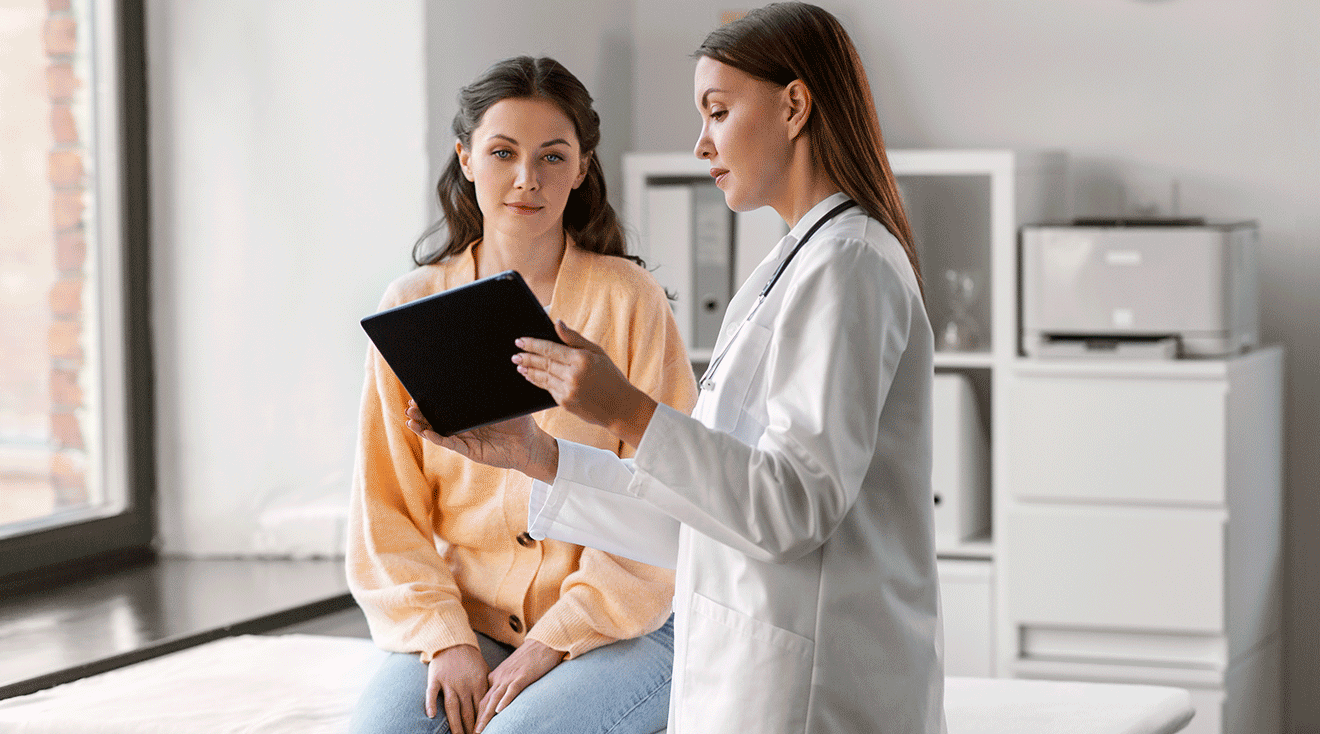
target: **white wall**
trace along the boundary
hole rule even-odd
[[[1262,302],[1264,339],[1287,345],[1287,431],[1285,655],[1291,731],[1320,732],[1320,704],[1315,695],[1320,674],[1320,534],[1320,307],[1320,175],[1320,4],[1312,0],[1068,0],[1043,3],[1016,0],[818,0],[842,19],[858,44],[870,77],[887,143],[893,147],[975,147],[1066,150],[1070,156],[1072,196],[1077,214],[1170,213],[1172,182],[1178,181],[1182,215],[1259,219],[1262,236]],[[687,57],[718,20],[718,9],[704,0],[637,1],[633,112],[635,148],[646,150],[691,150],[699,128],[691,91],[693,61]]]
[[[147,10],[152,176],[154,338],[156,363],[158,479],[163,550],[168,553],[206,555],[333,552],[342,546],[342,524],[334,514],[347,503],[366,340],[356,320],[374,310],[388,281],[409,269],[408,251],[425,224],[427,187],[422,2],[418,0],[327,2],[312,0],[229,0],[222,2],[149,0]]]
[[[628,0],[488,0],[478,3],[461,0],[427,0],[426,49],[430,123],[428,146],[431,158],[428,216],[439,217],[433,187],[454,148],[451,124],[457,109],[457,91],[495,62],[516,55],[551,56],[563,64],[589,89],[602,122],[602,140],[598,150],[606,174],[609,198],[616,207],[621,207],[621,154],[630,148],[632,128],[631,108],[633,72],[632,5]]]
[[[433,184],[453,142],[448,130],[458,88],[496,60],[520,53],[555,55],[592,89],[604,123],[601,155],[617,202],[619,161],[630,135],[631,6],[623,0],[590,0],[557,4],[510,0],[478,4],[457,1],[351,2],[228,0],[224,3],[148,1],[148,26],[152,153],[154,320],[161,534],[165,553],[197,555],[323,554],[341,551],[366,341],[356,321],[374,310],[387,283],[412,267],[409,256],[414,239],[434,217]]]

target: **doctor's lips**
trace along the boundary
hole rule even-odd
[[[534,214],[545,208],[543,205],[538,205],[525,202],[512,202],[505,205],[518,214],[530,215]]]
[[[717,186],[725,176],[729,173],[728,169],[716,168],[710,168],[710,175],[716,179]]]

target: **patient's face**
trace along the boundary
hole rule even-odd
[[[554,103],[543,98],[504,99],[489,108],[471,137],[471,150],[466,150],[460,142],[457,147],[460,162],[468,179],[474,182],[479,206],[483,213],[487,235],[495,228],[502,234],[519,237],[559,237],[563,226],[563,212],[570,192],[584,181],[588,159],[581,155],[580,146],[573,123]]]

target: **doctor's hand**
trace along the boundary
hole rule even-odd
[[[556,331],[565,344],[527,337],[516,340],[516,345],[524,351],[512,357],[519,371],[529,382],[548,391],[559,405],[583,420],[603,427],[634,448],[638,445],[656,408],[656,402],[628,381],[601,347],[583,337],[560,320],[556,324]]]
[[[530,415],[517,417],[498,423],[446,437],[436,433],[411,399],[406,414],[408,428],[427,441],[455,452],[478,463],[500,468],[516,470],[547,483],[553,483],[558,469],[558,445],[553,437],[541,430]]]
[[[504,710],[522,691],[558,665],[567,654],[554,649],[534,639],[525,639],[523,643],[503,662],[488,675],[490,687],[478,706],[479,716],[476,725],[476,732],[481,733],[496,714]]]
[[[480,701],[488,691],[488,679],[489,669],[479,650],[470,644],[459,644],[445,649],[436,655],[428,665],[428,684],[425,701],[425,712],[429,718],[435,718],[438,712],[437,699],[442,696],[444,712],[451,731],[455,734],[472,734],[475,730]]]

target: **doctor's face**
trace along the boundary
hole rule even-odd
[[[702,120],[702,129],[694,151],[697,157],[708,161],[717,184],[724,192],[727,204],[733,211],[749,211],[771,204],[785,188],[791,152],[791,138],[787,125],[789,111],[785,104],[784,88],[757,78],[708,57],[701,57],[696,64],[694,91],[696,105]]]
[[[465,148],[460,140],[455,146],[465,176],[475,184],[476,194],[487,233],[493,228],[504,234],[517,237],[560,236],[563,225],[563,213],[570,192],[582,183],[586,175],[588,159],[580,154],[580,145],[573,123],[552,101],[536,98],[511,98],[499,101],[488,109],[471,135],[471,149]]]

